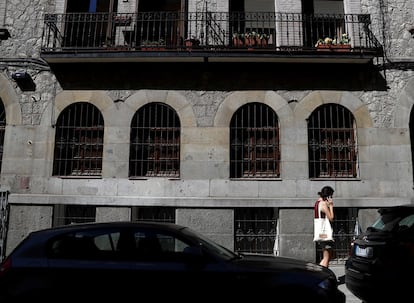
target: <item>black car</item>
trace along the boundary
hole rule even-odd
[[[366,231],[357,237],[353,243],[350,256],[346,262],[345,267],[345,282],[348,289],[356,296],[365,302],[398,302],[400,299],[404,301],[407,297],[412,297],[412,289],[414,282],[414,205],[404,205],[382,208],[378,210],[380,216]]]
[[[161,299],[189,302],[211,300],[218,301],[222,295],[235,301],[251,302],[257,299],[280,298],[289,298],[289,302],[330,302],[345,303],[345,295],[338,289],[336,276],[331,270],[312,263],[290,258],[261,255],[236,254],[186,227],[167,223],[139,222],[112,222],[110,223],[91,223],[70,225],[33,232],[18,245],[2,263],[0,267],[0,302],[14,302],[18,299],[36,299],[56,302],[92,299],[126,301],[138,302],[151,300],[157,302]]]

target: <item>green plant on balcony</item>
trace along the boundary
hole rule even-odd
[[[196,36],[192,36],[184,40],[184,45],[185,45],[187,49],[191,49],[193,47],[199,47],[200,45],[200,38],[199,40]]]
[[[239,33],[235,32],[234,32],[232,36],[233,44],[234,47],[240,47],[244,45],[244,34]]]
[[[259,33],[254,31],[250,31],[252,32],[240,33],[235,32],[232,37],[233,39],[233,46],[237,47],[244,46],[250,47],[257,46],[266,46],[270,36],[264,33]]]
[[[260,35],[259,33],[259,37],[258,41],[259,45],[263,46],[263,47],[267,46],[270,36],[269,35],[265,33],[261,33]]]
[[[251,47],[255,45],[256,43],[257,33],[253,31],[251,32],[247,32],[244,34],[245,40],[244,38],[246,46]]]
[[[339,49],[350,50],[350,44],[351,38],[350,40],[349,36],[345,33],[341,35],[341,39],[337,39],[335,38],[333,39],[329,37],[325,37],[324,39],[318,39],[317,43],[316,41],[315,47],[319,50],[328,49],[326,50],[333,49]]]
[[[160,38],[159,40],[146,40],[142,41],[141,46],[141,50],[145,51],[152,50],[165,50],[166,45],[164,39]]]
[[[317,44],[316,42],[315,47],[318,47],[324,45],[331,45],[333,40],[332,38],[328,37],[327,37],[323,39],[322,38],[318,39]]]

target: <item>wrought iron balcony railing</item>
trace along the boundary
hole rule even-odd
[[[279,51],[300,52],[315,52],[320,50],[356,52],[373,56],[382,56],[382,46],[370,30],[370,15],[310,15],[290,13],[250,12],[234,13],[212,12],[197,12],[184,14],[175,12],[142,12],[128,14],[106,13],[83,13],[49,14],[45,15],[45,23],[41,50],[42,54],[63,52],[68,53],[124,51],[128,52],[175,51],[185,50],[221,53],[238,52],[248,50],[249,54],[268,53],[273,54]],[[323,40],[329,44],[318,43]]]

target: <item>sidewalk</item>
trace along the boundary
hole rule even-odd
[[[339,289],[345,294],[346,298],[346,303],[362,303],[362,301],[352,294],[347,288],[345,284],[345,275],[344,277],[345,272],[344,265],[330,265],[329,267],[336,275],[339,282]]]

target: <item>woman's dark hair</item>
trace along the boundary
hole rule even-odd
[[[334,192],[334,189],[333,188],[329,186],[326,186],[322,188],[320,192],[318,192],[318,195],[323,198],[322,199],[326,200],[326,198],[332,196]]]

